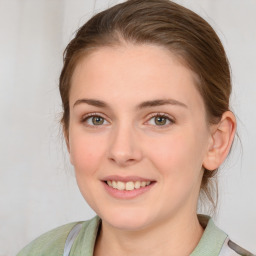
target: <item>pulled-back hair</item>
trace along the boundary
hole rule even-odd
[[[60,77],[59,86],[63,107],[63,113],[62,122],[64,130],[68,135],[69,120],[70,116],[69,105],[69,95],[72,75],[76,66],[82,57],[91,52],[95,51],[99,48],[107,46],[117,46],[126,43],[137,44],[149,44],[161,46],[167,49],[181,60],[183,64],[193,71],[197,78],[195,83],[198,90],[203,99],[207,115],[207,120],[209,124],[217,123],[224,112],[229,110],[229,100],[231,92],[231,81],[229,63],[222,44],[219,38],[211,26],[202,18],[192,11],[171,1],[165,0],[130,0],[112,7],[95,15],[78,30],[75,37],[67,46],[64,53],[64,65]],[[216,203],[215,196],[218,192],[216,183],[214,178],[217,170],[211,171],[205,169],[201,185],[201,190],[202,194],[207,196],[215,209]]]

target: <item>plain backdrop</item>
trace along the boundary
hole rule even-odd
[[[14,255],[25,245],[40,234],[65,223],[90,218],[95,214],[87,205],[79,193],[61,134],[59,122],[61,110],[61,104],[58,92],[58,78],[61,68],[63,51],[69,40],[73,38],[75,31],[91,16],[100,10],[117,3],[119,1],[98,0],[97,2],[92,0],[0,0],[0,191],[0,256]],[[238,118],[238,130],[241,142],[234,145],[233,152],[219,173],[220,195],[219,209],[215,221],[235,242],[256,253],[256,172],[254,160],[256,148],[256,0],[199,0],[187,1],[177,0],[176,2],[190,8],[201,15],[215,28],[225,47],[231,64],[233,84],[232,107]]]

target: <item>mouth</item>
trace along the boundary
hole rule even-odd
[[[142,188],[144,188],[151,185],[154,182],[152,181],[130,181],[126,182],[113,180],[108,180],[104,182],[110,187],[117,190],[122,191],[129,191],[138,190]]]
[[[133,176],[126,177],[122,177],[114,175],[115,176],[110,176],[106,177],[101,181],[109,195],[117,199],[133,199],[138,197],[143,194],[147,193],[153,188],[156,183],[156,181],[145,178]]]
[[[153,188],[157,181],[147,177],[135,176],[129,176],[109,175],[111,176],[106,176],[101,179],[102,184],[103,184],[106,191],[109,195],[117,199],[133,199],[138,197],[143,194],[148,194]]]

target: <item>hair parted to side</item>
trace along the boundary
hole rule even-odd
[[[68,136],[69,119],[69,95],[72,75],[75,68],[81,58],[101,47],[123,45],[124,43],[141,44],[151,44],[160,46],[167,49],[176,56],[188,67],[194,72],[197,78],[196,86],[204,101],[209,124],[218,122],[224,112],[229,110],[229,100],[231,92],[231,80],[229,63],[225,51],[221,42],[214,30],[204,19],[192,11],[169,0],[130,0],[112,7],[95,15],[78,30],[74,39],[69,43],[64,52],[64,65],[60,77],[59,84],[59,88],[63,106],[63,116],[61,120],[65,134]],[[211,171],[205,170],[201,185],[201,195],[206,196],[209,200],[215,210],[216,208],[218,191],[215,176],[217,170]]]

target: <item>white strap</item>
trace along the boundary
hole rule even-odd
[[[74,242],[82,227],[82,223],[79,223],[75,225],[70,232],[67,238],[64,249],[64,253],[63,256],[69,256],[72,246]]]
[[[252,256],[256,256],[251,253],[240,247],[233,242],[227,237],[220,252],[219,256]]]

